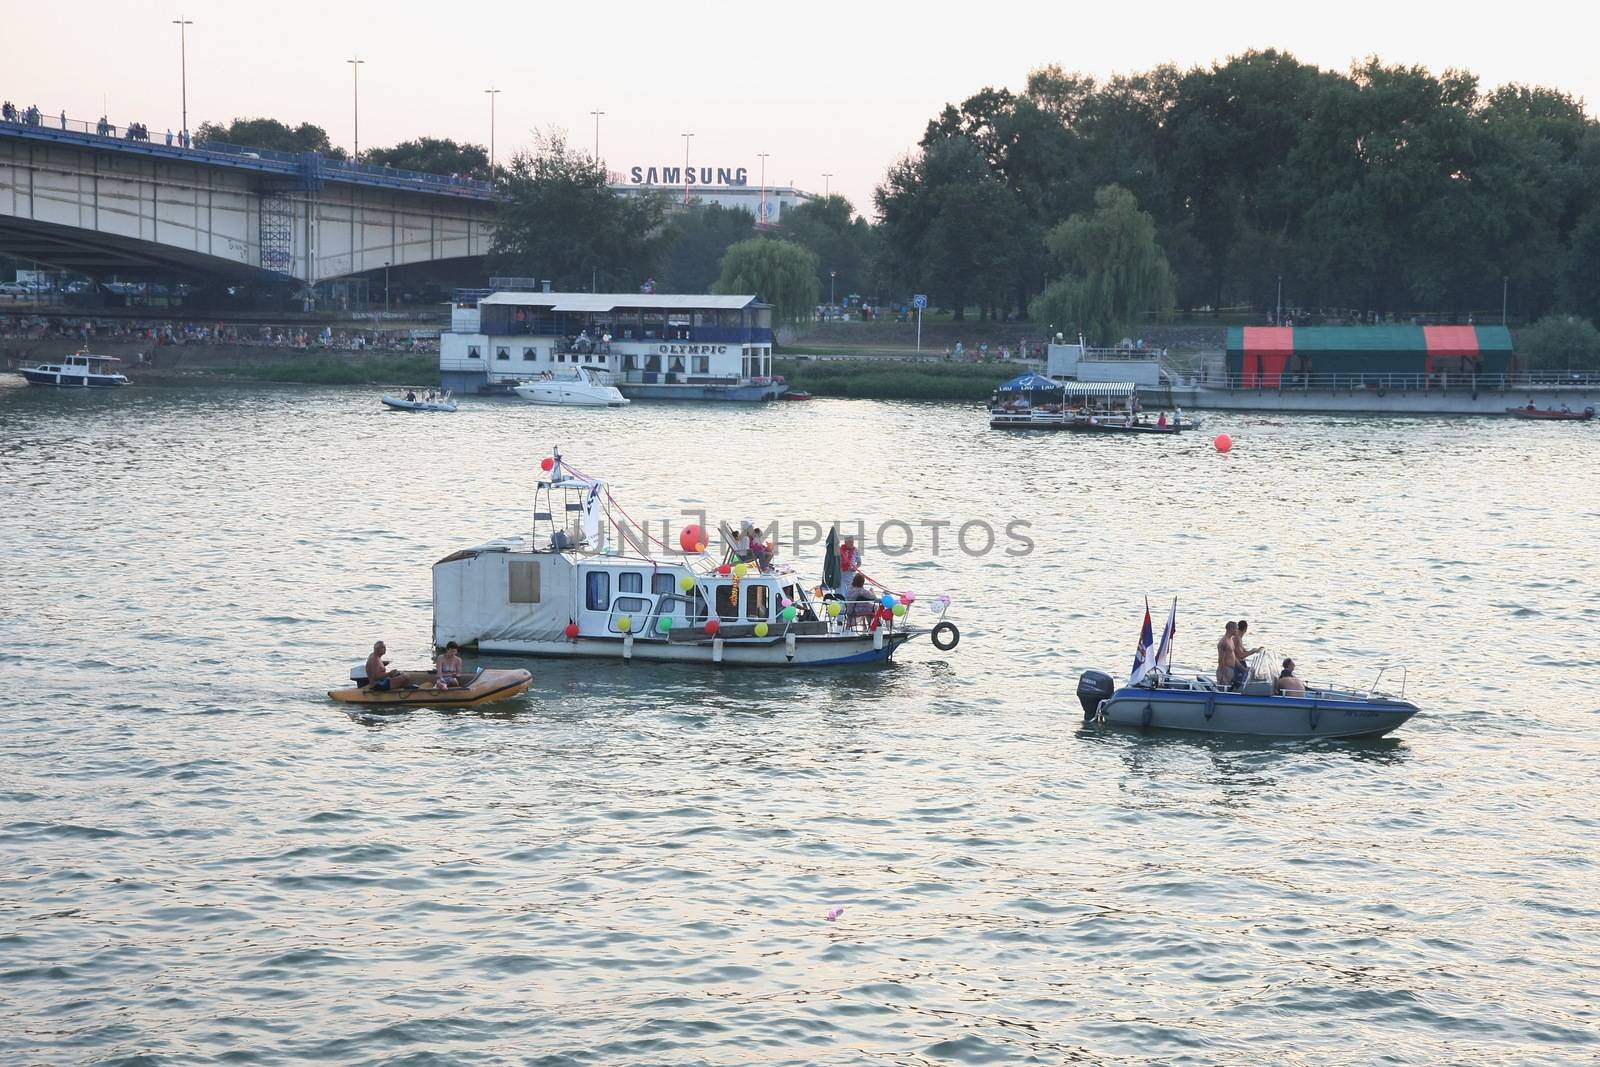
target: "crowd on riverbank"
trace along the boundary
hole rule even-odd
[[[317,328],[300,324],[280,325],[114,318],[87,316],[0,315],[0,338],[30,340],[71,338],[84,345],[100,342],[147,344],[152,348],[193,345],[222,345],[271,348],[304,351],[320,350],[357,352],[375,349],[399,352],[438,352],[438,337],[418,336],[411,330],[390,331]]]

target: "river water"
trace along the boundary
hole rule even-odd
[[[1175,439],[1086,439],[992,433],[975,406],[831,401],[752,408],[637,404],[620,412],[575,412],[469,399],[457,415],[390,415],[368,390],[206,387],[78,393],[0,385],[0,677],[11,695],[0,723],[0,1057],[9,1062],[713,1063],[1574,1062],[1600,1051],[1598,829],[1600,428],[1487,420],[1213,415],[1205,433]],[[964,639],[948,655],[918,641],[890,667],[795,673],[536,661],[529,695],[482,711],[360,723],[324,697],[379,637],[400,664],[427,661],[430,563],[458,547],[527,528],[534,471],[554,443],[641,518],[815,519],[908,526],[868,550],[866,570],[925,598],[948,592]],[[1179,597],[1178,657],[1203,668],[1224,616],[1252,619],[1252,639],[1299,660],[1303,676],[1362,682],[1396,662],[1424,712],[1389,740],[1361,743],[1243,743],[1083,731],[1073,687],[1083,668],[1127,669],[1147,594],[1157,618]],[[1210,449],[1214,430],[1233,434],[1232,455]]]

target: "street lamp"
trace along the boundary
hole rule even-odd
[[[353,82],[353,107],[354,125],[353,142],[353,161],[359,162],[359,66],[365,62],[359,58],[352,58],[345,61],[352,66]]]
[[[835,304],[835,282],[837,270],[830,270],[830,305]]]
[[[831,195],[831,173],[824,173],[823,175],[825,179],[825,199]]]
[[[182,132],[182,144],[186,147],[188,143],[187,111],[186,96],[186,27],[194,22],[180,16],[179,20],[172,20],[173,24],[180,25],[180,60],[181,82]]]
[[[607,113],[602,110],[594,110],[589,113],[595,118],[594,159],[598,163],[600,158],[599,151],[600,117]]]
[[[490,88],[483,91],[491,98],[491,139],[490,162],[490,181],[494,181],[496,166],[495,127],[495,96],[502,91],[497,88]]]
[[[685,132],[682,135],[685,140],[685,158],[684,177],[685,181],[684,200],[683,202],[686,207],[689,202],[689,190],[690,184],[689,161],[690,138],[695,135],[691,132]]]
[[[390,311],[389,260],[384,263],[384,280],[385,302],[384,310],[386,319]]]
[[[765,171],[766,161],[770,154],[763,151],[757,155],[761,160],[761,183],[759,207],[758,223],[765,225],[767,220],[766,197]]]

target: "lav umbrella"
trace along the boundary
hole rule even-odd
[[[822,584],[827,588],[837,591],[841,591],[842,577],[838,547],[838,536],[837,527],[830,529],[826,543],[822,577]]]

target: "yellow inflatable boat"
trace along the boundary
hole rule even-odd
[[[458,685],[446,689],[436,688],[435,671],[408,671],[393,678],[390,690],[374,690],[358,683],[349,687],[329,691],[328,696],[335,701],[378,707],[388,710],[421,706],[468,707],[508,699],[529,690],[534,679],[527,669],[479,669],[474,675],[464,677]]]

